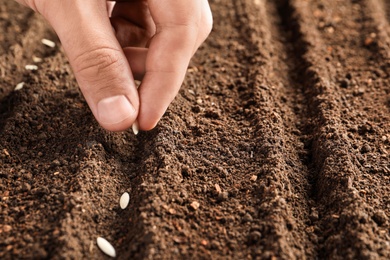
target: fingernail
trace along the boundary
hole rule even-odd
[[[108,124],[116,124],[121,122],[132,116],[134,114],[135,110],[126,96],[120,95],[121,96],[116,96],[103,99],[99,102],[97,106],[97,110],[98,118],[101,123]]]

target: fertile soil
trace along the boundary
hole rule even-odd
[[[213,32],[192,60],[185,81],[179,94],[155,129],[135,136],[132,132],[110,133],[99,127],[80,93],[67,59],[55,34],[40,16],[12,1],[0,0],[0,259],[108,259],[97,247],[96,238],[101,235],[113,244],[120,259],[390,259],[390,2],[386,0],[210,0],[215,20]],[[124,211],[119,206],[119,198],[124,191],[130,192],[131,202]],[[58,43],[53,49],[41,44],[42,37]],[[25,70],[26,64],[37,64],[38,71]],[[25,83],[22,89],[14,90],[19,82]],[[34,62],[33,56],[43,58],[42,62]]]

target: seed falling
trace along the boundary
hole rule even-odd
[[[21,90],[24,86],[25,83],[23,82],[21,82],[17,84],[14,90],[16,91]]]
[[[132,127],[133,132],[136,136],[139,132],[139,127],[137,119],[133,124]]]
[[[97,244],[101,251],[109,256],[114,257],[116,257],[116,252],[113,246],[105,239],[101,237],[98,237],[97,240]]]
[[[129,193],[125,192],[124,192],[121,197],[120,200],[120,205],[121,209],[125,209],[128,206],[130,199]]]
[[[34,65],[26,65],[25,68],[27,70],[38,70],[38,66]]]
[[[41,40],[42,44],[43,44],[49,47],[53,48],[57,45],[52,41],[47,39],[43,39]]]

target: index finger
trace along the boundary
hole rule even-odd
[[[177,94],[184,79],[188,65],[194,51],[198,46],[196,47],[199,30],[198,26],[201,18],[201,5],[203,1],[195,0],[149,0],[148,2],[151,14],[156,25],[156,34],[151,39],[145,66],[146,72],[139,90],[140,106],[138,121],[140,128],[144,130],[149,130],[153,128],[165,112],[167,108]]]

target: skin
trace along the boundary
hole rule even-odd
[[[131,127],[134,122],[138,121],[139,129],[144,130],[153,129],[161,118],[181,87],[190,59],[209,34],[212,28],[212,14],[207,0],[119,0],[115,2],[103,0],[15,0],[20,3],[31,8],[44,16],[46,20],[50,23],[58,35],[72,67],[81,90],[93,114],[102,127],[111,131],[122,131]],[[137,91],[134,79],[141,80],[141,84]]]

